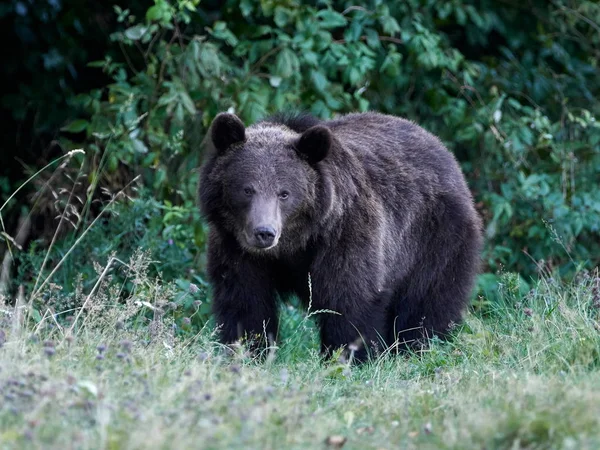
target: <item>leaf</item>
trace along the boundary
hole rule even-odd
[[[372,48],[376,48],[380,47],[380,40],[377,31],[373,29],[369,28],[365,30],[366,35],[366,39],[367,45]]]
[[[355,20],[350,25],[346,30],[344,34],[344,38],[345,38],[347,42],[355,42],[359,40],[362,33],[362,23]]]
[[[138,153],[142,153],[143,154],[148,153],[148,149],[144,142],[138,139],[132,139],[132,142],[134,150]]]
[[[380,20],[383,30],[387,35],[392,36],[401,31],[401,29],[397,21],[393,17],[389,16],[385,16],[380,19]]]
[[[286,8],[279,6],[278,5],[275,9],[274,20],[275,24],[280,28],[284,28],[290,21],[291,17],[291,11]]]
[[[497,109],[493,114],[493,119],[495,123],[499,123],[502,117],[502,111],[499,109]]]
[[[370,104],[368,100],[363,98],[360,98],[359,101],[359,111],[364,112],[368,111]]]
[[[62,128],[61,127],[61,131],[72,133],[78,133],[83,131],[87,129],[89,125],[90,125],[88,121],[81,119],[79,119],[74,121]]]
[[[160,20],[162,17],[162,12],[161,8],[157,5],[154,5],[147,10],[146,15],[146,19],[149,21]]]
[[[383,62],[380,68],[380,72],[384,73],[391,77],[397,77],[399,74],[400,76],[401,68],[400,64],[402,60],[402,54],[394,52],[390,52],[386,57]]]
[[[277,88],[281,84],[282,78],[277,76],[273,76],[269,77],[269,82],[271,86]]]
[[[283,78],[288,78],[297,71],[299,66],[298,59],[296,55],[293,51],[288,48],[286,48],[281,51],[277,57],[275,70],[277,74]]]
[[[341,14],[331,10],[322,10],[317,13],[317,18],[320,19],[320,23],[321,27],[326,29],[333,28],[344,27],[347,23],[347,19]]]
[[[34,319],[36,323],[40,323],[42,319],[42,317],[38,309],[34,308],[31,309],[31,310],[33,318]]]
[[[341,109],[342,105],[342,102],[336,98],[331,95],[327,95],[325,98],[327,106],[333,110],[337,110]]]
[[[349,71],[348,73],[348,77],[351,84],[355,86],[361,81],[362,77],[361,71],[357,68],[356,67],[352,67]]]
[[[249,17],[253,11],[253,0],[242,0],[239,4],[240,10],[243,16],[245,17]]]
[[[129,28],[124,32],[126,37],[132,40],[139,40],[146,32],[148,28],[147,27],[140,24],[137,25]]]
[[[321,71],[315,70],[311,70],[311,75],[310,73],[311,80],[316,90],[322,92],[324,91],[328,84],[328,81],[326,77]]]
[[[179,91],[179,96],[185,109],[192,115],[196,113],[196,109],[193,101],[190,97],[188,93],[185,91]]]
[[[227,28],[227,24],[222,21],[215,22],[214,27],[211,33],[214,37],[218,39],[223,40],[229,45],[233,47],[237,46],[239,42],[238,38]]]
[[[308,52],[303,52],[302,55],[305,61],[309,64],[313,66],[317,66],[318,64],[318,57],[316,53],[311,51],[306,51]]]
[[[222,66],[217,47],[210,43],[204,43],[199,45],[199,49],[194,52],[196,57],[197,67],[200,73],[204,76],[214,75],[219,76],[221,73],[221,66]]]

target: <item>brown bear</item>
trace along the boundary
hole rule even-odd
[[[213,291],[213,307],[223,343],[231,343],[243,337],[275,338],[278,327],[278,299],[295,293],[310,310],[329,310],[317,315],[322,351],[326,354],[343,347],[352,349],[355,359],[364,360],[374,345],[400,347],[436,334],[442,338],[453,324],[459,322],[467,304],[479,265],[482,242],[481,223],[464,177],[454,157],[436,137],[410,121],[378,112],[349,114],[326,122],[307,115],[278,115],[246,128],[237,116],[223,112],[214,119],[207,137],[208,148],[200,176],[199,196],[201,210],[210,227],[207,272]]]

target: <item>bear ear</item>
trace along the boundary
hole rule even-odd
[[[315,164],[323,160],[327,156],[332,144],[332,136],[331,131],[327,127],[320,125],[316,125],[303,132],[295,143],[295,147],[300,156],[306,159],[311,164]]]
[[[241,120],[236,115],[229,113],[221,113],[216,116],[211,125],[211,138],[214,145],[219,152],[223,152],[233,144],[245,141],[245,127]]]

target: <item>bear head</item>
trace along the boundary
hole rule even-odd
[[[237,116],[229,113],[221,113],[214,120],[208,133],[213,149],[202,176],[200,190],[201,207],[209,221],[233,234],[241,247],[252,253],[275,254],[296,249],[306,244],[308,229],[313,226],[318,204],[319,165],[328,155],[332,148],[333,138],[330,128],[320,125],[313,126],[302,133],[298,133],[281,124],[263,122],[247,128]]]

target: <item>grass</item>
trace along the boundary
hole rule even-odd
[[[144,305],[132,302],[122,307],[110,306],[111,285],[102,284],[71,335],[66,328],[46,317],[41,326],[23,322],[24,308],[4,306],[0,314],[0,448],[102,448],[314,448],[339,447],[359,449],[423,448],[428,449],[600,448],[600,278],[596,274],[583,274],[568,286],[545,278],[525,296],[520,295],[516,280],[506,276],[497,301],[476,303],[451,343],[434,342],[426,351],[399,357],[386,357],[361,367],[320,361],[313,326],[299,310],[285,308],[281,329],[286,338],[266,363],[255,362],[243,350],[229,355],[215,341],[214,333],[207,327],[194,335],[175,336],[167,316],[138,327],[127,326],[123,320]]]

